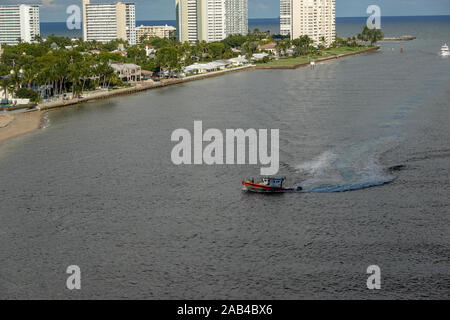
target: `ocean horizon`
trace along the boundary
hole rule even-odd
[[[69,30],[66,26],[66,22],[41,22],[41,36],[45,38],[53,34],[57,36],[64,36],[72,38],[77,38],[82,37],[82,33],[81,29],[77,30]],[[433,15],[431,16],[388,16],[382,17],[382,28],[384,23],[388,24],[393,23],[420,22],[439,22],[450,21],[450,15]],[[368,17],[336,17],[336,27],[338,35],[343,36],[347,36],[351,35],[351,32],[358,32],[360,27],[364,24]],[[279,28],[280,18],[251,18],[249,21],[249,29],[253,30],[257,28],[264,31],[269,31],[273,34],[279,34]],[[137,20],[136,25],[165,25],[176,26],[176,20]],[[385,34],[391,36],[395,34]]]

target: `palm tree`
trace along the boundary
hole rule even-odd
[[[278,54],[278,56],[282,56],[282,52],[283,48],[282,44],[279,42],[277,42],[275,46],[275,48]]]
[[[81,76],[83,80],[82,81],[81,94],[83,94],[87,80],[92,77],[94,76],[94,65],[95,63],[93,57],[89,55],[83,57],[83,62],[81,65]]]
[[[68,75],[69,77],[72,81],[72,98],[75,98],[76,96],[78,85],[79,80],[82,74],[81,67],[79,63],[71,63],[70,67],[69,68],[69,73]]]
[[[0,80],[0,86],[3,90],[4,91],[4,95],[5,99],[8,99],[8,88],[10,87],[11,83],[10,79],[7,77],[5,77]]]
[[[373,45],[378,42],[378,41],[383,39],[383,37],[384,37],[382,32],[381,29],[369,29],[366,25],[363,29],[362,33],[357,36],[358,39],[366,42],[370,42],[372,46]]]
[[[321,44],[325,49],[326,47],[327,42],[325,36],[322,36],[320,39]]]
[[[372,29],[370,34],[369,39],[372,45],[376,44],[376,43],[384,38],[382,31],[379,29]]]
[[[248,40],[250,41],[245,42],[242,47],[243,51],[246,53],[246,57],[249,58],[251,58],[256,51],[258,46],[258,42]]]
[[[23,77],[23,79],[27,85],[27,88],[30,89],[33,81],[36,77],[36,69],[35,71],[32,67],[28,67],[30,68],[24,70]]]
[[[312,46],[313,42],[307,35],[305,35],[293,40],[292,43],[295,47],[295,52],[297,56],[302,55],[306,55],[312,52],[313,48]]]

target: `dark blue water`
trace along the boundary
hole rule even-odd
[[[440,45],[450,41],[450,22],[448,18],[438,21],[396,21],[384,24],[389,35],[414,34],[417,41],[383,44],[380,51],[295,70],[253,70],[60,109],[47,113],[45,127],[2,145],[0,149],[0,298],[93,298],[103,298],[294,299],[450,298],[450,86],[450,59],[439,56]],[[259,166],[175,166],[171,161],[171,133],[178,128],[193,129],[194,120],[202,120],[205,128],[280,128],[280,173],[292,184],[300,183],[308,192],[269,196],[242,192],[240,181],[259,174]],[[65,287],[67,265],[78,264],[82,271],[82,291],[70,292]],[[366,289],[367,266],[378,264],[382,272],[382,290],[374,292]],[[340,25],[341,30],[359,30],[360,21]],[[392,172],[387,169],[394,165],[405,165],[404,170]]]
[[[396,28],[399,24],[411,24],[423,22],[445,22],[450,20],[450,16],[415,16],[411,17],[382,17],[382,27],[386,28],[385,33],[386,36],[394,36],[399,34]],[[344,37],[348,36],[352,36],[359,32],[366,21],[367,17],[351,17],[347,18],[343,17],[336,19],[336,27],[338,36]],[[43,22],[41,25],[41,34],[43,38],[45,38],[52,34],[59,36],[64,36],[72,38],[77,38],[82,37],[82,30],[68,30],[64,22]],[[257,28],[261,31],[269,31],[274,34],[279,34],[279,18],[269,18],[267,19],[249,19],[249,29],[253,30]],[[170,25],[176,27],[176,20],[144,20],[142,21],[137,21],[137,26],[144,25]]]

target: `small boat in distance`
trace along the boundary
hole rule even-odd
[[[283,185],[287,178],[262,178],[262,182],[255,183],[254,178],[247,181],[242,181],[242,186],[243,184],[246,190],[252,192],[270,193],[283,192],[297,191],[301,191],[303,189],[300,187],[295,187],[287,188],[283,186]]]
[[[450,55],[449,48],[447,44],[444,44],[441,48],[441,56],[448,56]]]

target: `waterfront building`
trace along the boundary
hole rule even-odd
[[[263,51],[270,52],[272,55],[277,56],[278,56],[278,51],[276,47],[276,42],[273,42],[273,41],[263,45],[258,45],[258,50]]]
[[[236,34],[248,35],[248,0],[225,0],[225,32],[226,36]]]
[[[251,58],[252,61],[260,61],[264,59],[264,58],[269,56],[269,54],[265,52],[260,52],[262,53],[254,53]]]
[[[18,5],[0,5],[0,43],[11,45],[16,45],[20,41],[29,43],[34,41],[35,37],[40,35],[39,6],[37,5],[29,5],[22,4]]]
[[[109,65],[112,67],[117,74],[120,79],[126,82],[131,81],[141,81],[142,76],[141,73],[141,67],[138,65],[130,63],[110,63]]]
[[[136,27],[136,39],[137,43],[142,43],[141,39],[147,39],[151,37],[168,38],[169,38],[173,35],[175,35],[176,28],[175,27],[166,25],[162,26],[146,26],[140,25],[142,26]]]
[[[93,3],[89,0],[83,0],[83,37],[84,41],[94,41],[94,40],[105,43],[117,39],[126,40],[132,45],[136,44],[136,28],[135,7],[135,3],[127,3],[119,2],[111,4],[97,3]]]
[[[177,28],[177,37],[180,42],[186,42],[205,41],[210,42],[223,40],[229,34],[248,34],[248,0],[175,0],[176,6]]]
[[[290,35],[291,31],[291,4],[292,0],[280,0],[280,34],[285,36]]]
[[[313,41],[317,45],[322,44],[329,47],[335,40],[335,0],[291,0],[291,39],[295,39],[307,34]]]

